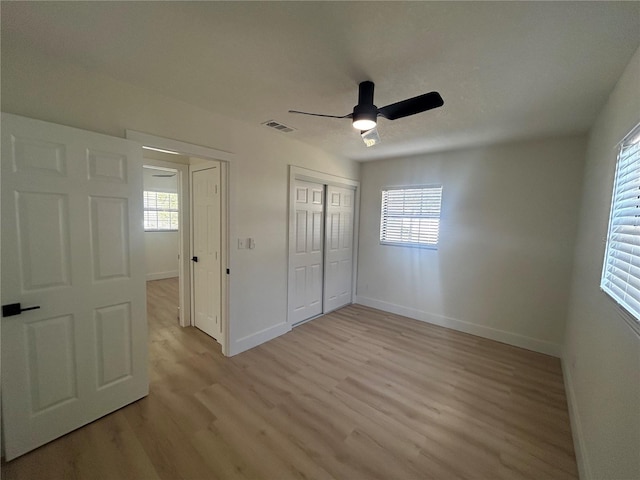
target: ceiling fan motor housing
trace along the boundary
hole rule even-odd
[[[353,121],[362,120],[366,119],[371,120],[375,122],[378,114],[378,109],[375,105],[371,104],[359,104],[354,107],[353,112]]]
[[[359,88],[358,105],[355,106],[352,114],[353,126],[361,130],[365,130],[374,127],[377,121],[378,109],[373,103],[374,89],[374,83],[370,81],[364,81],[359,84]]]

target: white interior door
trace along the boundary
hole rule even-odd
[[[2,407],[6,459],[10,460],[140,398],[148,393],[144,244],[143,235],[141,146],[134,142],[11,115],[2,114],[2,288],[2,305],[20,303],[22,308],[36,306],[41,308],[2,318]]]
[[[353,234],[354,220],[354,190],[330,185],[327,188],[326,213],[325,271],[324,286],[324,313],[328,312],[352,303]]]
[[[193,248],[192,252],[194,311],[195,326],[222,343],[221,292],[221,203],[220,187],[221,171],[219,162],[211,162],[211,167],[204,169],[192,170],[193,221],[192,225],[193,237]]]
[[[295,180],[293,200],[294,204],[294,223],[290,238],[290,257],[289,300],[289,321],[294,324],[323,313],[322,297],[323,291],[323,241],[324,185]]]

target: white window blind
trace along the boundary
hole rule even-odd
[[[616,170],[606,249],[601,282],[601,288],[626,310],[635,317],[636,321],[640,320],[640,126],[627,136],[621,145],[617,159]]]
[[[441,208],[442,186],[432,186],[387,188],[382,190],[380,240],[381,244],[436,248],[438,244]]]
[[[146,231],[165,231],[178,230],[179,211],[178,206],[178,197],[177,193],[172,193],[152,191],[144,191],[144,227]]]

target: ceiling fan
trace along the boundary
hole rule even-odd
[[[288,111],[292,113],[333,118],[351,118],[353,127],[359,129],[367,147],[380,142],[376,129],[377,117],[380,116],[389,120],[394,120],[443,106],[444,102],[440,94],[434,91],[404,100],[379,108],[373,103],[374,89],[374,83],[370,81],[364,81],[359,84],[359,92],[358,103],[353,109],[352,113],[341,116],[312,113],[293,110]]]

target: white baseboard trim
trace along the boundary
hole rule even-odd
[[[281,323],[267,328],[253,334],[241,338],[231,343],[228,353],[228,356],[232,356],[243,352],[259,345],[273,339],[290,331],[291,327],[286,321]]]
[[[567,397],[568,408],[574,447],[579,476],[580,480],[592,480],[592,476],[583,434],[578,407],[573,387],[573,383],[570,370],[563,354],[561,361],[565,390]]]
[[[356,296],[355,303],[391,313],[397,314],[421,321],[486,338],[519,347],[556,357],[561,357],[561,346],[553,343],[485,326],[473,324],[469,322],[427,312],[383,301],[362,296]]]
[[[159,280],[169,278],[178,277],[179,275],[178,271],[176,270],[177,271],[172,271],[153,273],[147,273],[146,276],[146,280],[148,281],[155,280]]]

